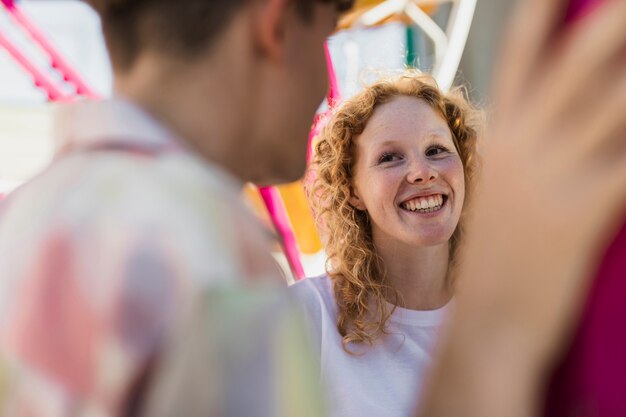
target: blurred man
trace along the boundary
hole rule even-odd
[[[321,402],[298,323],[279,289],[279,272],[269,254],[267,237],[240,203],[238,194],[244,182],[270,183],[294,181],[304,172],[308,129],[327,88],[323,43],[335,26],[338,11],[350,6],[350,1],[314,0],[183,0],[89,0],[100,15],[115,74],[115,99],[98,102],[86,102],[60,109],[57,124],[57,153],[49,168],[9,197],[0,208],[0,413],[4,416],[116,416],[120,415],[173,416],[316,416],[321,414]]]

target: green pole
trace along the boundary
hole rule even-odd
[[[412,25],[408,25],[406,28],[406,63],[407,67],[412,68],[416,67],[415,44],[414,33],[414,29]]]

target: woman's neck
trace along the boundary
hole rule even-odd
[[[392,303],[397,304],[401,307],[416,310],[432,310],[442,307],[447,304],[452,297],[452,291],[446,280],[449,264],[449,248],[447,243],[436,246],[417,248],[394,243],[385,242],[385,244],[375,244],[377,252],[381,257],[385,266],[387,281],[399,294],[399,298],[396,302],[393,292],[387,295],[387,300]]]

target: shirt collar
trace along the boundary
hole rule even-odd
[[[223,168],[211,163],[198,155],[187,147],[184,142],[140,107],[132,102],[119,97],[98,101],[85,101],[77,103],[62,105],[56,109],[56,116],[54,120],[54,135],[55,155],[59,156],[64,153],[76,149],[97,148],[103,145],[112,144],[125,148],[148,151],[169,150],[181,150],[198,160],[205,169],[209,170],[225,184],[234,189],[241,189],[243,184]]]
[[[133,147],[144,147],[148,149],[164,147],[177,147],[182,143],[171,132],[134,103],[120,98],[98,101],[88,101],[67,105],[63,105],[57,109],[54,126],[55,148],[57,153],[69,149],[95,146],[108,141],[120,142]]]

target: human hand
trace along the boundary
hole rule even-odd
[[[626,0],[613,0],[559,34],[555,32],[562,16],[563,4],[558,1],[532,0],[524,3],[511,28],[496,82],[495,102],[498,109],[488,131],[481,185],[470,223],[464,263],[466,281],[458,283],[470,299],[480,300],[481,309],[490,308],[490,314],[498,314],[510,325],[518,326],[532,345],[532,349],[546,360],[556,353],[574,319],[587,283],[602,253],[626,212],[626,55]],[[491,299],[492,306],[485,306],[485,301]]]
[[[564,1],[528,0],[522,3],[509,30],[495,83],[494,100],[497,110],[489,127],[484,145],[481,184],[476,192],[460,262],[456,311],[420,414],[431,417],[454,415],[498,416],[531,414],[543,373],[564,344],[580,309],[585,290],[601,254],[626,212],[626,27],[626,0],[612,0],[559,33],[565,5]]]

